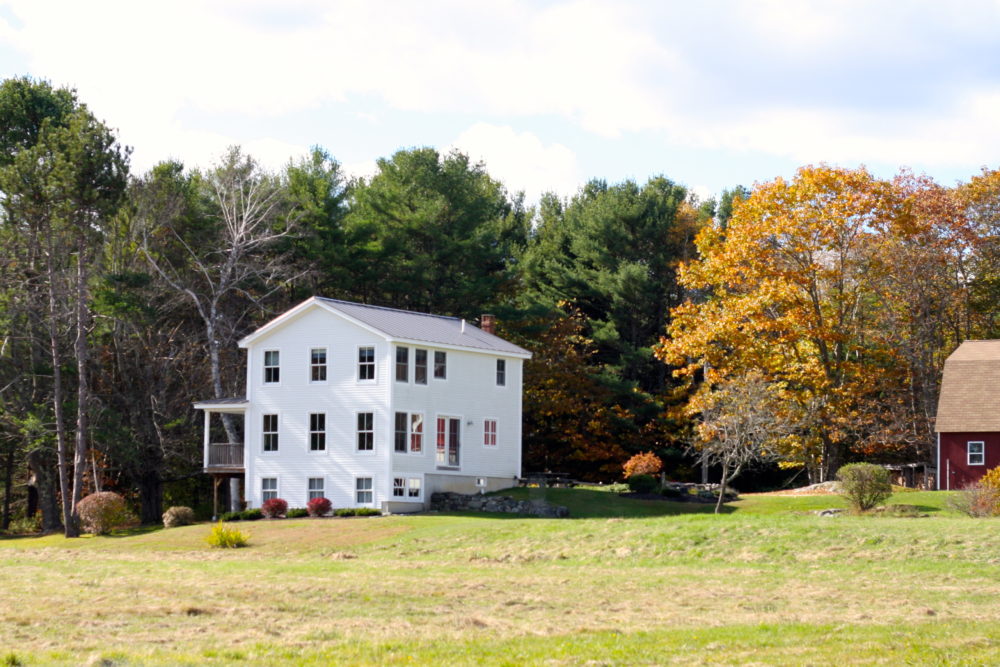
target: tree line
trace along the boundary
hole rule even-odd
[[[951,189],[906,173],[889,182],[861,170],[805,168],[793,179],[726,191],[719,201],[700,202],[681,185],[664,177],[613,184],[593,179],[568,199],[547,193],[532,207],[462,153],[414,147],[379,160],[373,176],[350,180],[333,157],[321,148],[273,173],[236,146],[209,167],[193,169],[170,159],[141,174],[130,170],[130,152],[72,91],[26,77],[0,83],[0,460],[3,528],[15,517],[39,510],[45,530],[78,531],[75,506],[85,493],[114,488],[133,500],[144,522],[158,522],[163,505],[207,503],[199,423],[192,400],[241,394],[245,364],[234,342],[272,317],[312,294],[475,319],[484,311],[498,314],[501,334],[535,353],[525,367],[524,420],[525,468],[564,471],[581,479],[614,480],[630,454],[656,451],[673,477],[693,476],[695,427],[713,393],[750,370],[772,387],[796,429],[782,429],[782,459],[819,477],[853,456],[927,457],[938,374],[944,357],[962,338],[995,336],[998,174],[986,172]],[[241,441],[239,423],[224,423],[229,441]]]

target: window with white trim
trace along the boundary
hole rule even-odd
[[[505,386],[506,382],[506,361],[503,359],[496,359],[496,386]]]
[[[443,351],[434,351],[434,378],[439,379],[446,379],[447,375],[447,353]]]
[[[310,413],[309,417],[310,421],[310,451],[318,452],[326,450],[326,436],[325,413]]]
[[[310,351],[310,382],[326,382],[327,378],[327,348],[312,348]]]
[[[392,493],[394,498],[400,498],[419,499],[421,496],[422,480],[418,477],[405,478],[401,477],[396,477],[393,481],[393,488]]]
[[[277,478],[273,477],[261,478],[261,500],[264,502],[278,497],[278,491]]]
[[[316,498],[321,498],[325,497],[325,479],[322,477],[312,477],[308,479],[308,500],[312,500]]]
[[[403,453],[407,452],[408,426],[408,414],[405,412],[395,412],[395,419],[394,442],[394,452]]]
[[[367,346],[358,348],[358,381],[371,381],[375,380],[375,348],[371,346]]]
[[[420,385],[427,385],[428,359],[428,351],[424,349],[415,349],[414,362],[414,383]]]
[[[409,378],[409,347],[397,346],[396,349],[396,357],[395,378],[397,382],[408,382]]]
[[[369,505],[373,503],[373,477],[358,477],[356,480],[356,503],[360,505]]]
[[[357,448],[359,452],[366,452],[374,450],[374,416],[372,412],[357,413]]]
[[[985,443],[982,441],[969,441],[967,444],[967,457],[968,465],[985,465]]]
[[[493,447],[497,446],[497,420],[493,419],[484,419],[484,438],[483,442],[484,446]]]
[[[278,451],[278,414],[264,414],[262,417],[262,448],[264,452],[273,452]]]
[[[263,367],[264,371],[264,376],[263,380],[265,384],[275,384],[280,382],[280,354],[278,350],[265,350]]]

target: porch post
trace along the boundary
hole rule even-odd
[[[218,475],[213,475],[213,509],[212,520],[215,521],[218,519],[218,496],[219,488],[222,478]]]
[[[211,413],[207,408],[204,412],[203,445],[203,466],[206,470],[209,465],[210,430],[210,423]]]

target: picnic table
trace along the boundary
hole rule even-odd
[[[527,486],[550,487],[574,487],[579,483],[571,478],[568,473],[556,472],[533,472],[526,474],[519,479],[519,485],[523,487]]]

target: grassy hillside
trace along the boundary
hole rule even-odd
[[[338,520],[293,520],[237,524],[252,534],[250,549],[214,552],[201,544],[208,525],[68,541],[58,537],[0,540],[0,655],[14,662],[75,664],[100,659],[119,664],[372,664],[498,664],[599,662],[603,664],[730,663],[798,664],[840,661],[886,663],[1000,662],[1000,569],[1000,535],[995,521],[960,518],[944,511],[944,493],[901,494],[891,501],[924,506],[929,518],[815,517],[805,510],[840,505],[835,497],[749,496],[724,515],[703,514],[703,506],[622,499],[598,490],[548,490],[550,499],[569,505],[579,519],[553,520],[447,515]]]

